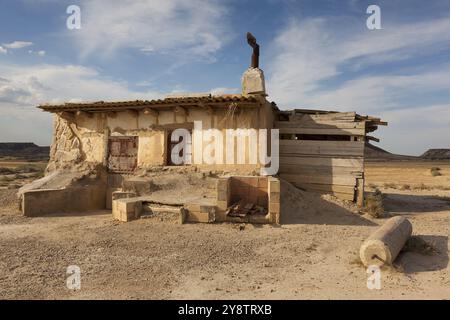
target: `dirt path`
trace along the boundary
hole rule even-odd
[[[310,299],[355,299],[450,298],[450,282],[448,260],[448,251],[450,227],[450,207],[443,194],[438,198],[426,194],[427,200],[414,202],[387,189],[389,210],[409,215],[414,228],[414,233],[424,235],[434,242],[440,253],[433,256],[422,256],[416,253],[403,253],[398,262],[405,271],[387,269],[382,271],[382,290],[370,290],[366,288],[367,271],[356,262],[360,243],[384,220],[367,218],[341,209],[338,218],[331,219],[333,212],[324,211],[323,207],[312,210],[300,209],[292,223],[279,227],[246,225],[242,231],[239,225],[225,224],[196,224],[176,225],[145,219],[127,223],[114,223],[107,211],[81,216],[55,216],[29,218],[8,214],[0,215],[0,298],[39,299],[112,299],[116,298],[135,299]],[[66,267],[77,264],[82,270],[82,289],[72,292],[66,288]]]

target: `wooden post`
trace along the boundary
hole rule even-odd
[[[362,178],[357,179],[357,184],[356,201],[358,207],[363,207],[364,205],[364,177]]]
[[[107,126],[104,130],[104,141],[103,139],[104,147],[103,164],[104,167],[108,167],[108,163],[109,145],[109,139],[110,131],[108,127]]]

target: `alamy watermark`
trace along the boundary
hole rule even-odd
[[[70,275],[66,278],[66,285],[69,290],[80,290],[81,288],[81,270],[79,266],[75,265],[71,265],[67,267],[66,273]]]
[[[377,30],[381,29],[381,10],[379,6],[377,5],[371,5],[367,7],[366,13],[371,15],[366,19],[366,25],[369,30]]]
[[[373,289],[380,290],[381,288],[381,271],[379,266],[375,265],[371,265],[367,268],[366,273],[369,274],[369,275],[367,279],[367,288],[370,290],[375,290]]]
[[[178,143],[172,148],[170,157],[172,162],[177,165],[181,164],[236,165],[246,164],[255,165],[259,164],[262,166],[260,170],[260,175],[274,175],[278,172],[279,166],[279,129],[226,129],[224,134],[222,130],[216,129],[203,129],[203,125],[201,121],[194,121],[194,126],[193,133],[186,129],[182,128],[174,130],[171,135],[171,143]],[[270,146],[270,157],[268,154]],[[270,143],[268,136],[270,133]]]
[[[66,25],[69,30],[80,29],[81,29],[81,10],[79,6],[75,5],[71,5],[67,7],[66,12],[69,16],[66,21]]]

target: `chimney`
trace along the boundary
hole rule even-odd
[[[247,42],[253,49],[251,60],[251,64],[249,68],[244,72],[242,79],[242,94],[245,95],[254,95],[252,94],[266,95],[265,88],[265,82],[263,70],[259,69],[259,51],[260,47],[257,42],[255,37],[249,32],[247,34]]]

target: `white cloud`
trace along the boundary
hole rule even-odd
[[[1,46],[0,47],[0,54],[7,54],[7,49],[6,49]]]
[[[430,22],[410,23],[406,25],[389,26],[384,23],[383,30],[371,31],[350,27],[351,32],[345,32],[346,28],[333,28],[329,21],[322,19],[310,19],[300,22],[294,20],[283,29],[273,43],[273,57],[268,64],[268,90],[271,97],[283,108],[316,108],[338,110],[356,110],[357,112],[392,118],[389,129],[382,128],[375,133],[384,137],[385,144],[395,147],[393,151],[421,153],[424,146],[432,141],[419,135],[415,143],[408,147],[396,138],[403,127],[420,132],[428,129],[429,123],[419,122],[413,124],[415,117],[420,118],[419,113],[411,112],[417,103],[413,100],[434,92],[450,92],[450,65],[446,64],[439,67],[416,66],[408,69],[392,69],[380,73],[378,66],[395,61],[417,58],[427,54],[433,54],[449,47],[450,35],[447,31],[450,27],[450,18]],[[444,113],[448,113],[448,109],[438,108],[433,111],[433,117],[446,119],[448,128],[450,123]],[[441,127],[433,127],[440,137],[449,135],[448,129]],[[399,114],[410,113],[414,117],[393,117],[389,110],[398,110]],[[390,136],[384,136],[382,132],[389,132]]]
[[[81,12],[82,29],[70,33],[75,35],[79,44],[82,56],[93,54],[110,55],[123,48],[134,48],[145,53],[156,51],[163,54],[182,53],[181,57],[188,59],[194,57],[210,58],[213,53],[220,49],[227,38],[224,26],[227,12],[225,8],[219,1],[193,0],[188,1],[182,0],[101,0],[99,1],[82,1]]]
[[[54,103],[88,101],[97,101],[151,99],[161,98],[166,95],[161,92],[145,88],[135,91],[129,89],[128,83],[113,80],[100,74],[97,70],[77,65],[59,65],[42,64],[33,66],[0,65],[0,108],[2,116],[0,120],[0,140],[23,141],[29,140],[31,136],[37,142],[43,144],[50,144],[51,132],[51,116],[37,109],[36,106],[43,103]],[[217,88],[210,91],[215,93],[232,92],[237,89],[227,88]],[[15,124],[21,130],[14,130],[11,123]],[[177,92],[177,86],[172,92]]]
[[[30,54],[34,54],[40,56],[41,56],[41,57],[46,55],[46,51],[45,50],[41,50],[37,51],[29,50],[28,53]]]
[[[4,43],[3,46],[8,49],[19,49],[34,45],[33,44],[33,42],[21,41],[13,41],[15,42],[8,43]]]
[[[77,101],[84,100],[88,101],[103,100],[149,99],[161,96],[161,92],[149,91],[135,92],[128,89],[127,83],[118,82],[102,76],[94,69],[76,65],[69,65],[63,66],[42,64],[34,66],[0,66],[0,73],[9,81],[4,84],[0,83],[0,101],[7,100],[12,103],[12,97],[17,106],[35,106],[40,103],[52,102],[57,103],[67,101]]]
[[[326,93],[322,82],[342,74],[345,66],[354,64],[360,65],[371,65],[409,58],[415,54],[421,54],[425,51],[433,50],[437,46],[447,44],[450,40],[450,33],[444,31],[450,29],[450,18],[415,25],[386,27],[380,31],[369,31],[358,34],[341,34],[336,31],[323,19],[309,19],[302,23],[293,20],[279,35],[275,40],[274,47],[278,48],[268,70],[269,71],[268,88],[271,94],[280,102],[287,104],[309,102],[314,102],[319,97]],[[398,76],[396,80],[403,79]],[[331,99],[330,104],[335,103]]]
[[[129,100],[158,98],[164,96],[160,92],[149,90],[133,91],[128,88],[127,83],[118,82],[102,76],[94,69],[76,65],[69,65],[65,66],[42,64],[33,66],[0,65],[0,73],[2,77],[0,81],[0,108],[1,112],[0,127],[0,136],[2,141],[23,141],[32,140],[41,144],[49,144],[51,136],[51,115],[38,110],[36,106],[42,103],[61,103],[67,101]],[[13,129],[20,128],[20,130]]]

